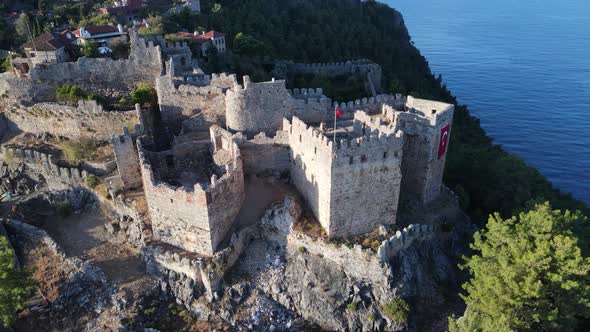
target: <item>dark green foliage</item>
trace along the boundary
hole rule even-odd
[[[406,322],[410,313],[410,309],[409,305],[406,301],[399,297],[395,297],[387,304],[383,305],[382,310],[385,315],[390,319],[398,323]]]
[[[89,175],[84,181],[86,185],[87,186],[92,189],[96,188],[100,183],[100,179],[94,175]]]
[[[119,59],[127,59],[130,53],[130,44],[128,43],[123,42],[119,41],[114,42],[110,47],[112,50],[111,57],[116,60]]]
[[[87,39],[81,48],[81,52],[84,57],[99,57],[100,55],[98,51],[98,49],[99,45],[97,41],[93,39]]]
[[[70,202],[69,201],[65,201],[57,205],[56,210],[57,215],[61,218],[65,218],[69,216],[73,213],[73,208]]]
[[[0,66],[0,72],[6,72],[10,71],[12,67],[10,62],[11,58],[10,55],[2,60],[2,62]]]
[[[344,75],[332,77],[316,74],[306,74],[302,75],[297,75],[288,79],[288,88],[315,88],[322,87],[325,95],[336,101],[343,102],[362,98],[367,96],[368,94],[365,87],[365,81],[360,77],[356,76]]]
[[[153,87],[149,84],[145,83],[139,83],[134,91],[132,91],[130,95],[132,104],[137,104],[144,105],[148,104],[152,106],[157,105],[157,93]]]
[[[70,104],[76,104],[79,100],[88,98],[88,94],[84,90],[80,88],[76,85],[70,84],[66,84],[56,89],[56,97],[57,101]]]
[[[24,307],[24,301],[30,292],[32,283],[28,272],[24,271],[18,269],[15,263],[14,251],[12,250],[6,237],[0,236],[0,325],[7,327],[13,324],[16,317],[16,312]]]
[[[252,56],[263,55],[268,48],[263,42],[258,40],[251,36],[240,32],[235,36],[232,49],[234,53],[244,55]]]
[[[553,210],[549,204],[536,205],[533,210],[505,220],[498,214],[490,217],[486,229],[476,233],[471,247],[477,254],[467,259],[462,267],[470,272],[472,279],[463,286],[467,293],[463,298],[467,305],[466,313],[461,320],[449,319],[449,331],[572,331],[580,328],[580,320],[590,318],[590,258],[582,256],[581,241],[576,234],[578,227],[589,228],[588,220],[580,214]]]

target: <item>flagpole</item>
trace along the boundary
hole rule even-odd
[[[334,134],[333,132],[334,136],[334,140],[333,141],[335,145],[336,143],[336,128],[337,112],[337,106],[335,106],[334,113],[334,130],[333,128]]]

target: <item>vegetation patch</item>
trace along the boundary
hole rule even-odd
[[[410,308],[408,303],[400,297],[395,297],[388,303],[382,306],[382,310],[383,314],[393,321],[399,323],[406,322],[408,319],[410,311]]]
[[[63,158],[67,161],[73,163],[77,163],[85,161],[90,161],[97,157],[97,152],[98,148],[97,144],[93,141],[89,139],[81,139],[76,141],[72,140],[60,142],[59,145],[61,149],[63,154]]]
[[[66,218],[72,214],[74,212],[73,207],[69,201],[65,201],[60,203],[56,206],[56,214],[61,218]]]

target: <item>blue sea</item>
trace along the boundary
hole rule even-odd
[[[464,0],[383,0],[387,4],[401,12],[415,45],[428,60],[435,74],[442,74],[444,81],[461,103],[468,105],[472,113],[479,118],[484,130],[507,150],[525,159],[527,163],[537,168],[563,191],[572,193],[577,198],[590,203],[590,0],[504,0],[486,1]]]

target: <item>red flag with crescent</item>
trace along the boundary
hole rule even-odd
[[[335,113],[336,117],[341,118],[343,117],[343,112],[340,108],[336,107],[335,109]]]
[[[449,137],[449,133],[450,125],[447,125],[441,129],[441,133],[439,146],[438,157],[439,160],[444,156],[447,150],[448,143]]]

